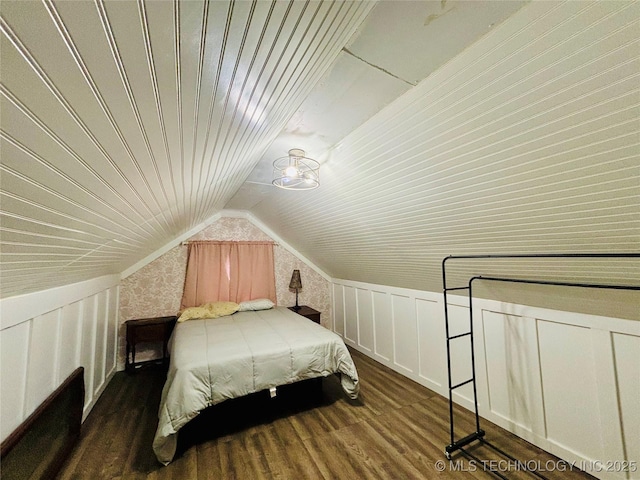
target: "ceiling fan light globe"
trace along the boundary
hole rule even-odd
[[[299,173],[297,168],[294,166],[290,166],[285,169],[285,173],[286,177],[294,178],[298,177]]]

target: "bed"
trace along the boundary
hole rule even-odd
[[[307,320],[285,307],[277,307],[266,310],[239,312],[218,318],[190,320],[177,324],[170,342],[170,365],[159,408],[159,421],[153,444],[154,451],[159,462],[166,465],[172,461],[176,450],[178,431],[204,409],[228,399],[239,397],[263,390],[308,379],[338,374],[344,391],[352,399],[357,398],[359,391],[358,375],[350,354],[341,338],[326,328]]]

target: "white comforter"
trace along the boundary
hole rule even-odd
[[[253,312],[238,312],[232,315],[215,319],[191,320],[177,325],[172,338],[170,367],[163,391],[159,412],[159,422],[153,444],[154,451],[159,461],[166,465],[174,458],[177,442],[177,432],[203,409],[228,399],[306,379],[340,373],[342,387],[349,397],[357,398],[359,390],[358,375],[350,354],[339,336],[321,326],[298,315],[283,306],[272,309]]]

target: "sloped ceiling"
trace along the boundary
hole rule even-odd
[[[429,290],[440,290],[439,265],[445,254],[505,252],[639,251],[640,240],[639,61],[638,2],[378,2],[96,2],[4,1],[0,5],[2,37],[1,52],[1,296],[6,297],[120,272],[226,208],[247,209],[333,277]],[[270,185],[270,162],[294,146],[323,161],[320,189],[310,192],[284,192]],[[612,279],[640,283],[638,263],[615,262],[613,266],[563,265],[562,274],[573,278]],[[520,270],[547,275],[554,268],[520,262]]]
[[[366,2],[276,2],[122,1],[68,2],[2,1],[2,89],[2,295],[6,297],[121,271],[218,212],[242,184],[264,152],[328,68],[374,4]]]
[[[638,21],[639,2],[532,2],[336,144],[325,158],[321,171],[321,188],[304,194],[284,191],[260,198],[249,210],[336,278],[433,291],[442,289],[440,263],[447,255],[595,252],[640,252],[640,53]],[[453,285],[465,285],[469,274],[502,275],[573,281],[640,285],[640,262],[636,260],[534,260],[452,263]]]

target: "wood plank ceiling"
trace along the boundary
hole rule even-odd
[[[2,101],[2,297],[16,295],[120,271],[218,212],[248,176],[262,154],[332,62],[374,4],[365,2],[170,2],[98,1],[93,2],[13,1],[2,1]]]
[[[640,59],[638,2],[506,2],[283,2],[117,1],[69,2],[4,0],[0,5],[2,38],[0,79],[1,297],[8,297],[122,271],[227,207],[249,210],[330,275],[340,278],[434,291],[440,290],[439,267],[442,256],[462,253],[640,251]],[[322,160],[321,187],[313,192],[284,192],[266,184],[273,155],[294,147],[306,149]],[[579,262],[561,266],[563,277],[640,283],[640,265],[629,262],[596,265]],[[551,265],[519,262],[520,271],[543,275],[556,273]],[[408,51],[399,32],[413,32],[414,48]],[[340,103],[326,82],[343,87]],[[425,8],[416,28],[415,8]]]
[[[250,207],[252,212],[336,278],[431,291],[442,290],[440,261],[450,254],[601,252],[640,252],[640,2],[532,2],[339,142],[327,155],[321,170],[321,188],[307,194],[284,192],[262,199]],[[640,285],[640,261],[579,259],[570,261],[521,260],[501,263],[467,262],[467,268],[451,266],[458,274],[453,281],[464,285],[470,274],[529,276],[536,278]]]

